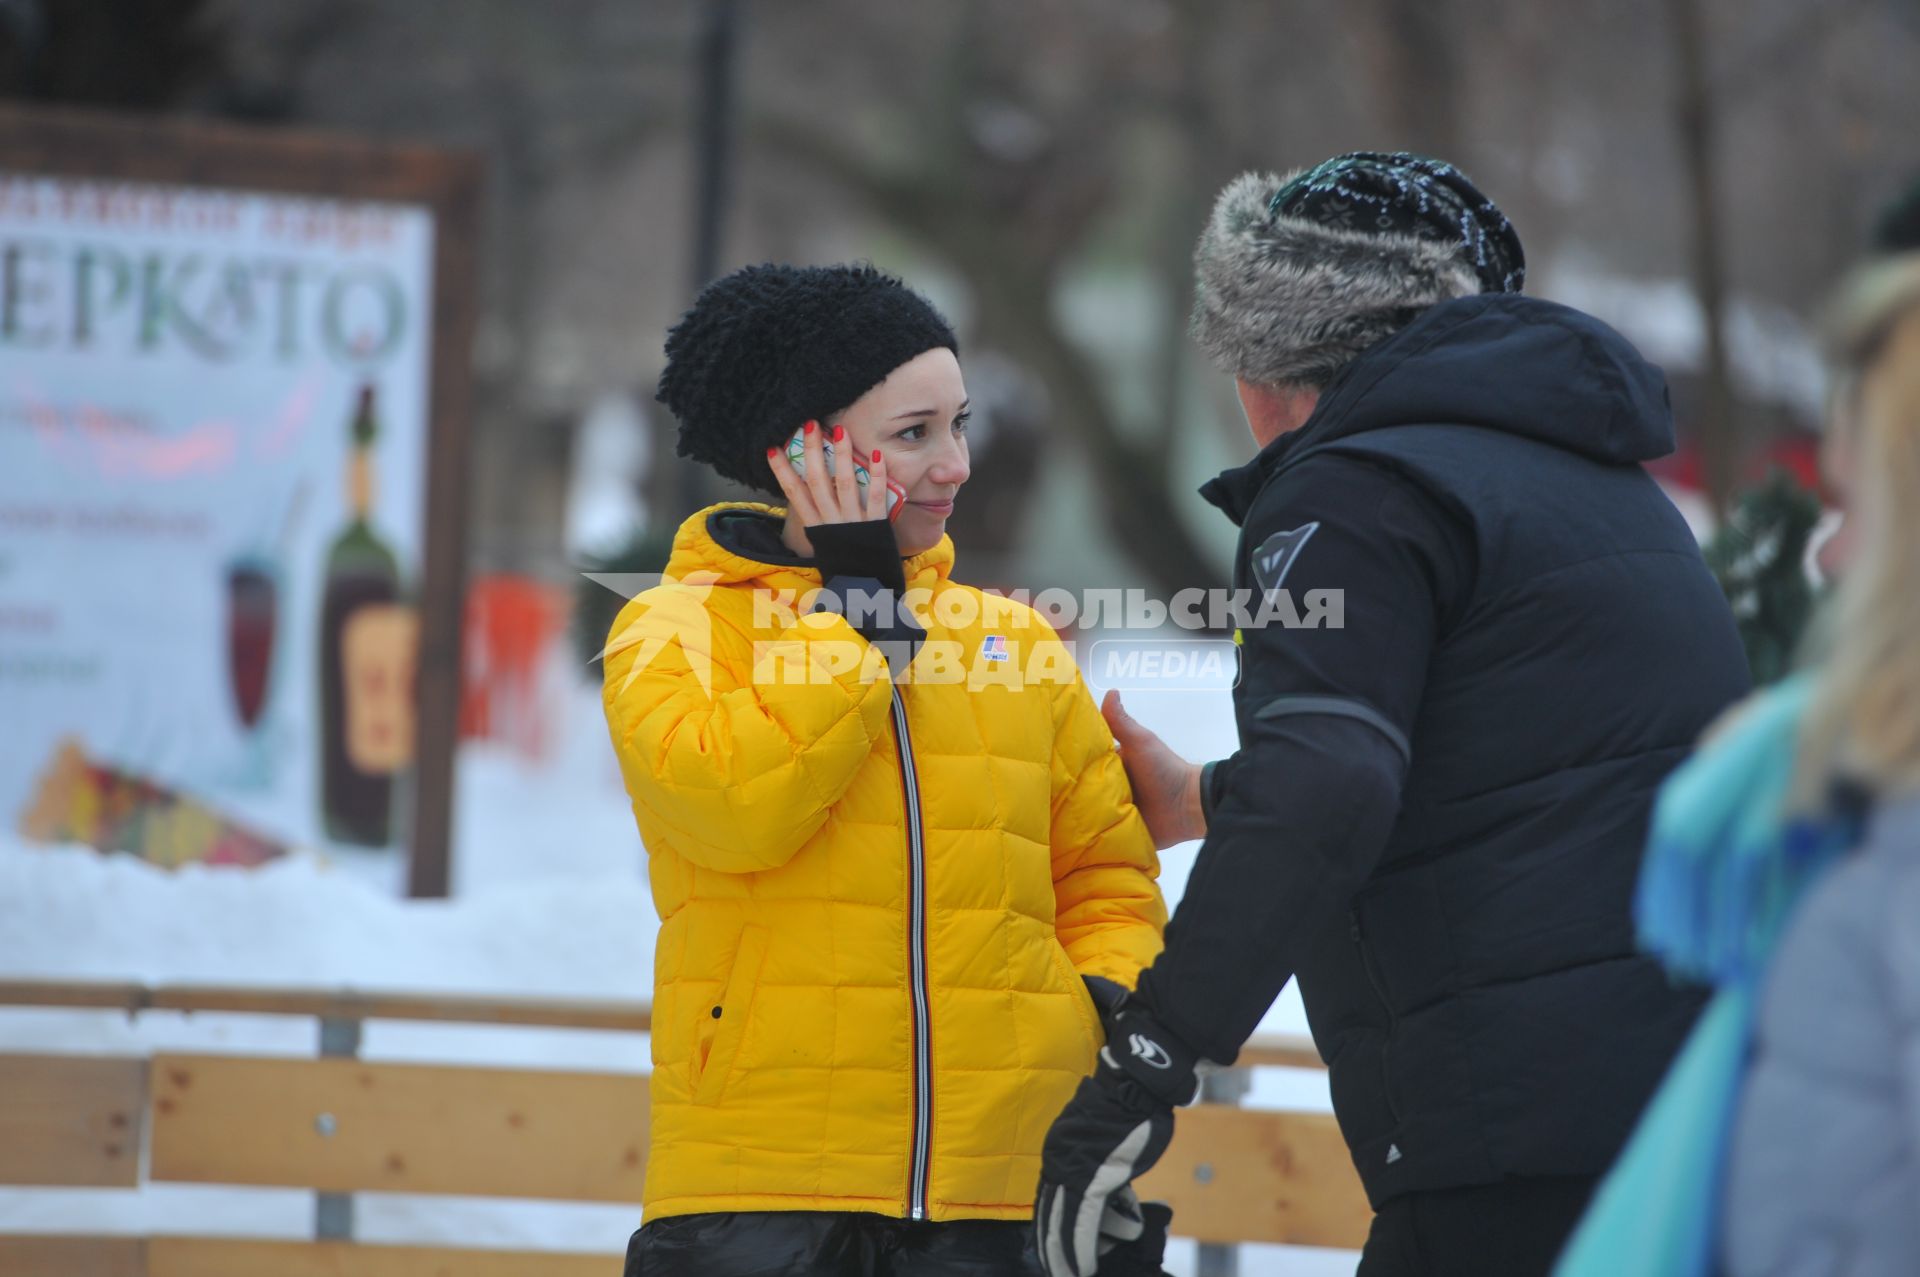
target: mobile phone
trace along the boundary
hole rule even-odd
[[[804,434],[797,433],[789,439],[786,454],[796,474],[804,475],[805,459]],[[904,491],[890,479],[886,486],[886,510],[889,521],[896,520],[903,509]],[[836,446],[828,439],[823,439],[822,444],[827,474],[835,474]],[[867,466],[854,462],[854,477],[857,485],[864,490],[870,485],[870,473]]]

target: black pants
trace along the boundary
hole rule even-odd
[[[677,1216],[647,1223],[631,1236],[623,1277],[784,1277],[788,1274],[815,1274],[819,1277],[1038,1277],[1041,1272],[1032,1245],[1032,1225],[1025,1221],[980,1221],[918,1222],[865,1213],[796,1211],[720,1213]]]
[[[1408,1194],[1385,1203],[1376,1216],[1355,1277],[1548,1277],[1561,1249],[1581,1217],[1598,1181],[1592,1177],[1552,1177],[1506,1181],[1500,1184]]]

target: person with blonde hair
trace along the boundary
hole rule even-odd
[[[1840,586],[1813,631],[1807,668],[1730,711],[1661,791],[1637,904],[1642,938],[1678,976],[1705,981],[1718,990],[1555,1271],[1558,1277],[1810,1277],[1912,1274],[1920,1255],[1920,945],[1920,690],[1920,258],[1872,266],[1844,288],[1834,327],[1835,393],[1826,460],[1855,537]]]
[[[1920,259],[1864,276],[1842,308],[1840,357],[1857,378],[1853,413],[1841,420],[1852,470],[1843,478],[1856,524],[1852,556],[1837,594],[1800,736],[1791,802],[1801,812],[1820,812],[1836,800],[1872,805],[1859,845],[1807,897],[1782,939],[1758,1009],[1753,1062],[1739,1104],[1729,1156],[1724,1241],[1729,1277],[1912,1273],[1920,1258],[1920,967],[1920,680]]]

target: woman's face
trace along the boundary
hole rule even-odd
[[[919,554],[939,543],[959,488],[970,474],[966,433],[969,403],[958,362],[951,350],[936,346],[894,369],[884,380],[824,426],[843,425],[862,459],[876,450],[883,455],[888,476],[906,492],[905,507],[893,524],[897,543],[904,555]]]

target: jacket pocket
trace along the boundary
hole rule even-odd
[[[1104,1030],[1100,1024],[1091,996],[1070,958],[1056,937],[1048,940],[1051,947],[1055,965],[1067,983],[1067,992],[1094,1054],[1105,1044]]]
[[[1392,1121],[1397,1125],[1402,1119],[1401,1106],[1396,1102],[1390,1056],[1397,1033],[1398,1018],[1363,933],[1360,911],[1357,907],[1350,911],[1350,935],[1364,974],[1385,1016],[1386,1030],[1379,1052],[1382,1098]]]
[[[760,927],[750,926],[744,929],[719,1004],[703,1013],[697,1029],[690,1064],[693,1103],[709,1105],[719,1102],[747,1027],[767,948],[767,933]]]

